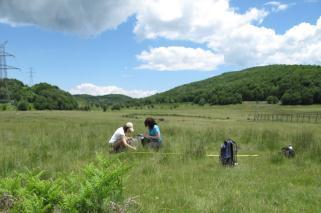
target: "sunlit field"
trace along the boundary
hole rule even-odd
[[[14,177],[17,172],[23,172],[27,170],[44,170],[47,176],[54,178],[62,174],[73,172],[77,174],[86,165],[94,160],[97,154],[101,154],[108,159],[117,159],[130,168],[123,177],[123,198],[135,198],[138,204],[128,210],[135,212],[318,212],[321,208],[321,122],[252,121],[251,116],[256,113],[283,113],[320,112],[321,106],[289,106],[269,105],[261,103],[246,103],[241,105],[219,106],[175,105],[163,105],[139,109],[132,108],[106,112],[98,111],[85,112],[77,111],[30,111],[26,112],[8,111],[0,112],[0,177]],[[128,121],[134,122],[135,134],[145,132],[143,121],[148,115],[158,120],[164,142],[162,147],[158,153],[143,149],[139,144],[138,151],[148,153],[139,153],[131,151],[110,155],[107,142],[116,128]],[[230,137],[239,145],[239,154],[258,154],[258,157],[238,157],[239,165],[232,168],[227,168],[220,165],[217,157],[207,157],[206,154],[218,154],[221,142]],[[295,159],[286,159],[280,155],[280,148],[291,143],[296,151]],[[178,153],[173,155],[167,153]]]

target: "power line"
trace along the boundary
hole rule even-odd
[[[20,70],[20,68],[15,67],[7,65],[7,57],[15,57],[14,55],[7,52],[6,52],[5,48],[8,42],[8,41],[3,42],[5,43],[0,44],[0,87],[2,87],[3,88],[1,93],[0,96],[0,102],[6,102],[10,101],[10,93],[7,84],[7,79],[8,75],[7,71],[10,70]]]
[[[6,52],[5,48],[8,42],[8,41],[3,42],[5,43],[0,44],[0,80],[6,79],[8,76],[8,70],[20,70],[20,69],[16,67],[10,66],[7,65],[7,57],[15,57],[14,55],[7,52]]]
[[[35,72],[34,72],[32,67],[31,66],[28,73],[29,75],[29,86],[32,86],[33,84],[33,74],[37,73]]]

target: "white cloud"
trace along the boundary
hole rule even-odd
[[[214,54],[213,52],[199,48],[190,48],[175,46],[169,46],[171,47],[166,47],[152,48],[148,51],[144,51],[136,56],[143,63],[137,68],[144,69],[148,69],[162,71],[177,71],[184,70],[207,71],[211,71],[215,69],[219,65],[224,63],[224,55]]]
[[[166,54],[173,54],[173,48],[156,48],[140,53],[137,58],[144,63],[139,67],[160,70],[180,70],[187,69],[210,70],[215,68],[224,61],[225,65],[252,66],[276,63],[315,64],[320,64],[321,29],[321,16],[316,24],[302,23],[292,27],[282,34],[276,33],[274,29],[264,27],[261,25],[267,15],[271,15],[275,12],[287,9],[292,4],[285,4],[278,1],[269,1],[263,6],[268,9],[249,8],[246,12],[242,13],[232,7],[229,0],[124,0],[120,1],[106,0],[98,0],[92,1],[80,0],[0,0],[0,22],[13,25],[28,24],[41,26],[46,28],[88,36],[98,34],[106,30],[115,28],[120,24],[126,21],[129,16],[135,15],[137,19],[134,32],[137,36],[143,39],[150,39],[163,38],[173,40],[183,40],[205,45],[212,50],[207,54],[196,54],[197,58],[191,57],[197,51],[181,47],[181,50],[187,50],[187,52],[177,51],[176,59],[178,59],[178,63],[174,63]],[[160,55],[155,55],[155,50],[159,51]],[[317,0],[304,0],[312,3]],[[199,58],[200,65],[196,65]],[[204,64],[210,66],[205,69]],[[210,57],[214,61],[208,61]]]
[[[72,94],[87,94],[96,96],[98,95],[117,94],[121,94],[129,96],[135,98],[139,98],[146,97],[152,95],[156,93],[156,91],[140,90],[125,90],[125,89],[114,86],[97,86],[93,84],[89,83],[83,83],[81,84],[76,86],[69,91]]]
[[[224,61],[226,65],[233,65],[246,67],[251,66],[271,64],[275,63],[298,64],[321,64],[320,51],[318,48],[321,44],[321,16],[315,25],[304,23],[294,26],[285,33],[281,34],[276,33],[274,29],[264,27],[260,25],[264,19],[269,13],[263,9],[252,8],[244,13],[240,13],[231,7],[228,0],[202,0],[198,1],[188,0],[183,1],[177,0],[172,1],[180,3],[180,6],[175,6],[171,13],[180,14],[177,16],[171,15],[171,21],[165,20],[159,16],[159,8],[162,8],[163,1],[150,1],[137,13],[137,22],[134,31],[139,37],[146,39],[154,39],[159,37],[174,40],[186,40],[207,45],[215,54],[224,56]],[[268,4],[279,10],[283,10],[289,7],[275,1]],[[157,61],[155,54],[154,61]]]
[[[229,0],[201,0],[197,1],[193,0],[147,0],[137,13],[137,22],[134,31],[141,38],[153,39],[159,37],[163,37],[170,39],[191,40],[195,42],[202,43],[207,41],[209,37],[218,36],[220,32],[225,31],[250,23],[260,23],[267,14],[266,10],[259,10],[255,8],[251,8],[245,14],[238,14],[234,9],[229,6]],[[168,4],[176,5],[169,10],[166,10]],[[171,18],[166,19],[163,14]]]
[[[124,0],[120,1],[108,0],[97,0],[93,1],[83,0],[0,0],[0,22],[14,26],[21,25],[35,25],[59,31],[74,33],[86,36],[95,35],[108,29],[113,29],[126,20],[129,16],[134,14],[137,9],[137,5],[135,0]]]
[[[288,9],[289,5],[287,4],[282,3],[277,1],[271,1],[264,4],[267,5],[268,5],[272,7],[272,11],[276,12],[281,11]]]

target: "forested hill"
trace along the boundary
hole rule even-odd
[[[145,101],[156,103],[195,102],[193,103],[203,104],[207,103],[212,104],[229,104],[240,103],[243,101],[264,101],[266,100],[277,103],[280,99],[282,104],[306,104],[321,103],[321,66],[307,65],[271,65],[267,66],[255,67],[240,71],[227,73],[201,81],[195,82],[177,87],[166,92],[147,97]]]
[[[267,100],[270,103],[281,103],[286,105],[293,104],[308,104],[321,103],[321,66],[311,65],[271,65],[267,66],[257,67],[246,69],[241,71],[225,73],[205,80],[183,85],[170,90],[166,92],[157,94],[143,99],[135,99],[122,95],[109,95],[101,96],[79,95],[74,96],[56,87],[46,83],[42,83],[29,87],[16,79],[6,79],[0,81],[0,101],[5,103],[9,102],[17,106],[22,106],[23,109],[32,107],[36,109],[53,109],[64,110],[81,109],[85,107],[89,109],[94,106],[101,107],[116,106],[133,106],[158,103],[172,103],[191,102],[199,104],[229,104],[242,103],[242,101],[263,101]]]
[[[10,103],[14,105],[22,110],[27,110],[33,108],[39,110],[43,110],[47,109],[52,110],[71,110],[75,109],[86,110],[90,110],[91,108],[96,106],[98,108],[102,107],[105,108],[111,106],[117,106],[119,108],[128,103],[134,100],[134,99],[124,95],[113,94],[109,95],[100,96],[82,95],[74,95],[74,96],[67,92],[62,90],[56,86],[45,83],[41,83],[34,85],[30,87],[24,84],[20,81],[15,79],[5,79],[0,81],[0,103]]]
[[[21,110],[28,110],[28,108],[32,107],[39,110],[49,109],[50,110],[70,110],[78,108],[78,104],[75,98],[70,94],[60,89],[56,86],[51,85],[46,83],[40,83],[30,87],[15,79],[5,79],[0,81],[0,101],[4,103],[10,102],[12,104],[17,106]]]
[[[133,101],[133,98],[124,95],[118,94],[112,94],[100,96],[95,96],[83,94],[79,95],[74,95],[74,96],[79,104],[82,105],[90,105],[90,106],[94,105],[98,106],[109,105],[121,104],[119,105]]]

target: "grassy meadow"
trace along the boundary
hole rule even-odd
[[[135,109],[130,108],[119,111],[94,111],[90,112],[74,111],[29,111],[25,112],[9,111],[0,111],[0,178],[9,177],[27,169],[44,170],[49,177],[56,177],[59,173],[79,172],[81,168],[95,159],[97,153],[101,153],[107,158],[119,160],[132,168],[126,174],[123,181],[124,198],[135,197],[139,205],[129,211],[136,212],[320,212],[321,208],[321,123],[308,123],[260,121],[255,122],[248,119],[250,114],[257,112],[283,113],[298,112],[312,112],[321,111],[321,105],[303,106],[291,106],[269,105],[262,103],[245,103],[241,105],[217,106],[182,105],[178,106],[162,105],[151,108]],[[132,151],[119,154],[110,154],[106,142],[111,136],[116,128],[128,121],[134,122],[135,133],[143,133],[145,129],[143,122],[148,115],[163,120],[158,122],[161,129],[164,145],[158,153],[138,154]],[[239,165],[233,168],[225,168],[219,165],[218,157],[205,157],[205,154],[218,154],[221,142],[230,137],[239,144],[239,154],[259,154],[259,157],[238,157]],[[296,158],[286,159],[279,155],[281,147],[292,143],[296,151]],[[181,155],[170,155],[162,154],[167,152],[181,153]],[[146,151],[140,146],[138,151]]]

